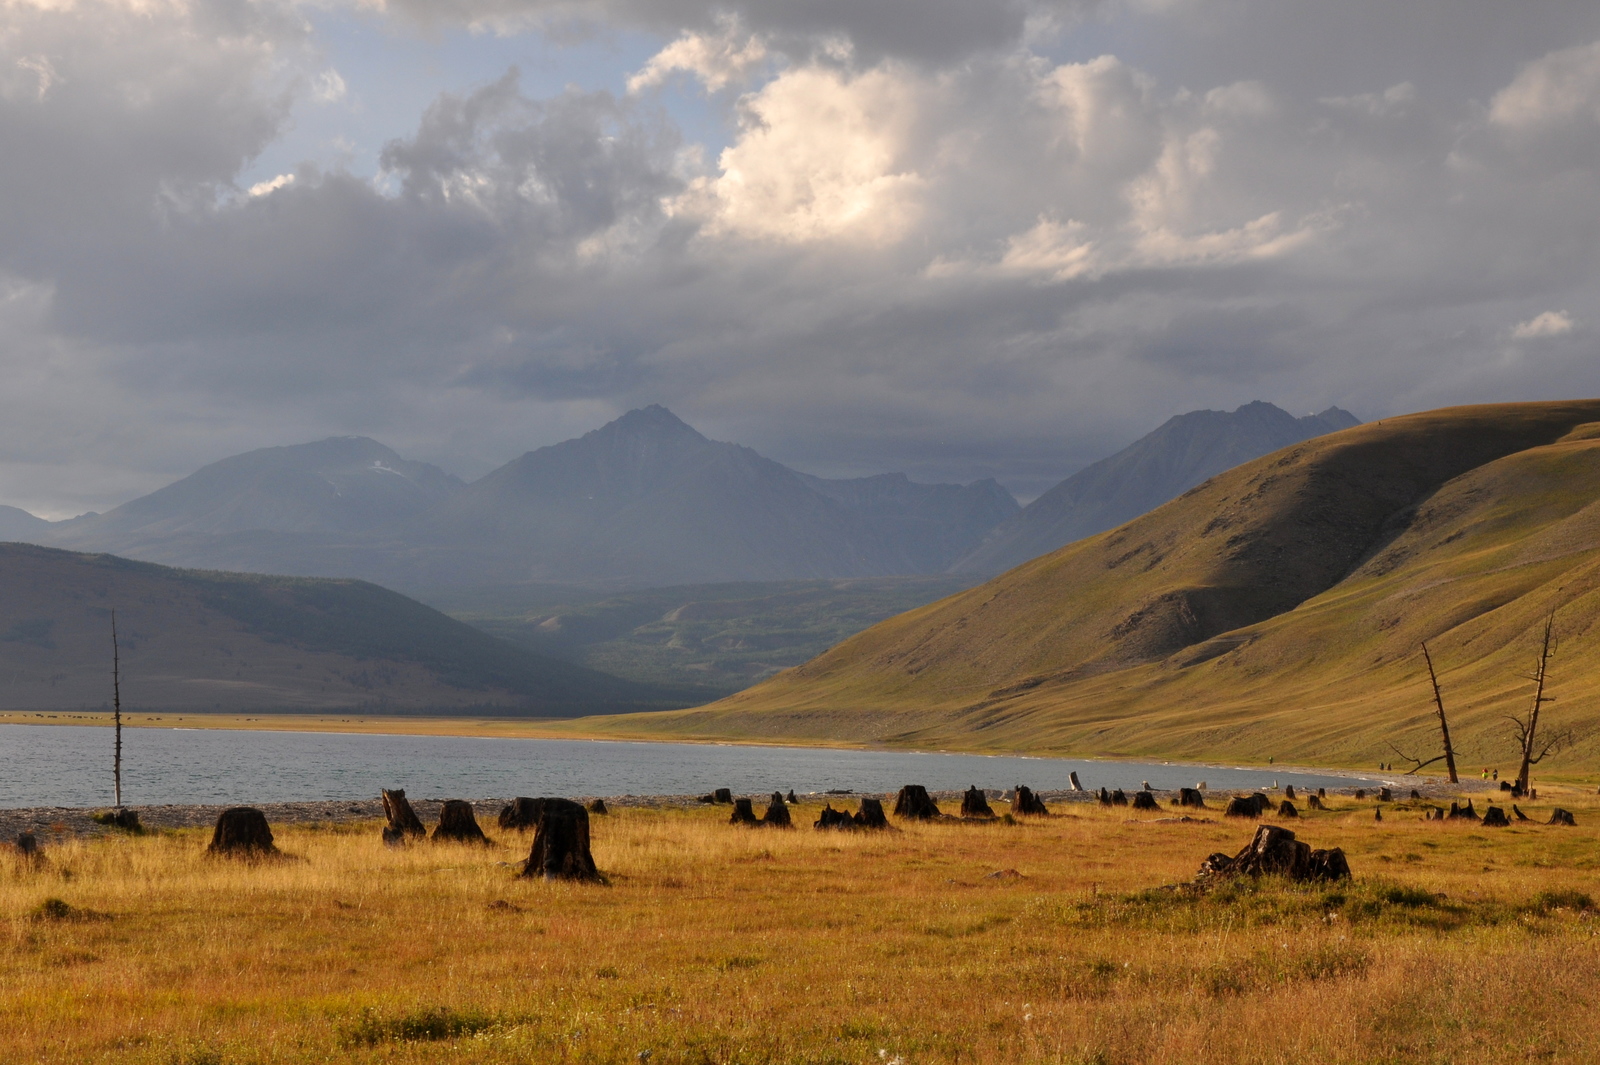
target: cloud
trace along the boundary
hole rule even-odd
[[[644,67],[628,78],[627,86],[629,93],[637,93],[663,83],[675,73],[687,73],[696,77],[709,92],[719,92],[730,86],[743,86],[751,76],[768,58],[767,46],[761,39],[743,30],[737,18],[730,16],[720,16],[716,33],[689,32],[681,36],[650,58]]]
[[[1576,329],[1576,323],[1570,315],[1563,311],[1546,311],[1528,320],[1518,323],[1511,332],[1513,339],[1522,340],[1552,338],[1570,334]]]

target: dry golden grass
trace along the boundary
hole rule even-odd
[[[257,1062],[810,1062],[1347,1063],[1482,1060],[1593,1061],[1600,1057],[1600,959],[1592,910],[1600,807],[1569,793],[1580,827],[1484,828],[1424,822],[1393,806],[1374,824],[1370,804],[1346,800],[1293,826],[1314,846],[1343,845],[1358,875],[1355,884],[1300,888],[1266,883],[1192,899],[1147,889],[1189,878],[1206,854],[1243,845],[1251,824],[1130,823],[1127,811],[1063,805],[1048,821],[914,826],[882,835],[736,829],[724,824],[728,808],[618,812],[594,819],[595,856],[613,880],[608,888],[516,880],[506,864],[525,855],[526,838],[506,835],[498,849],[422,846],[398,853],[381,847],[374,824],[280,828],[279,843],[294,860],[253,865],[205,859],[200,831],[61,844],[41,869],[0,862],[0,1062],[252,1063]]]

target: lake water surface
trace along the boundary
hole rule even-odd
[[[415,798],[547,795],[700,794],[722,786],[739,793],[842,789],[889,793],[910,782],[935,790],[1010,787],[1021,782],[1037,790],[1067,789],[1075,769],[1084,788],[1138,788],[1144,780],[1161,790],[1205,782],[1212,788],[1263,788],[1276,781],[1301,787],[1340,787],[1360,783],[1349,778],[1261,769],[876,750],[307,732],[139,728],[124,730],[123,793],[127,805],[247,803],[373,798],[381,788],[403,787]],[[112,800],[112,729],[101,727],[0,724],[0,807],[109,805]]]

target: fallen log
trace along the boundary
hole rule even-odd
[[[921,785],[905,785],[900,791],[897,797],[894,813],[895,817],[917,820],[928,820],[937,818],[943,815],[929,795],[925,787]]]
[[[249,858],[263,858],[278,854],[267,819],[261,810],[249,807],[232,807],[224,810],[219,816],[207,853],[215,856]]]
[[[561,798],[548,798],[541,801],[540,815],[529,856],[523,867],[521,877],[603,882],[605,878],[597,870],[591,853],[588,812],[581,803]]]
[[[453,799],[444,801],[440,813],[440,820],[431,837],[432,842],[455,842],[488,845],[490,842],[477,822],[472,804],[464,800]]]
[[[995,814],[988,804],[985,792],[974,786],[969,788],[963,797],[961,809],[961,817],[988,818],[994,818]]]
[[[1044,802],[1028,787],[1020,784],[1015,786],[1012,802],[1012,814],[1020,816],[1046,816],[1049,812]],[[1103,803],[1108,803],[1108,799],[1102,799]]]

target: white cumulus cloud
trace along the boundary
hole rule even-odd
[[[1532,318],[1517,324],[1512,331],[1512,338],[1520,340],[1539,339],[1563,336],[1572,333],[1577,326],[1574,320],[1566,311],[1546,311]]]

